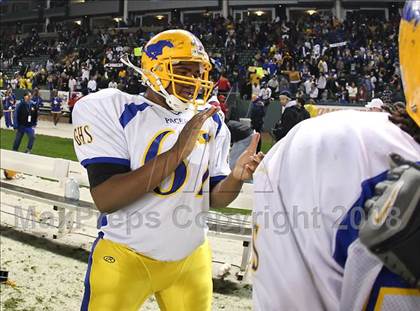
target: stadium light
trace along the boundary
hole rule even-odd
[[[259,10],[260,11],[256,11],[254,12],[257,16],[261,16],[265,14],[264,12]]]
[[[80,26],[82,22],[80,21],[82,20],[78,20],[74,22]]]
[[[123,19],[118,17],[117,17],[112,19],[114,20],[114,21],[118,23],[119,22]]]
[[[156,15],[156,17],[159,21],[160,20],[164,19],[164,16],[162,15]]]
[[[317,11],[315,10],[308,10],[306,11],[309,15],[313,16],[312,15],[317,13]]]

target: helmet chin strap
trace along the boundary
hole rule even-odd
[[[154,90],[158,95],[162,96],[169,107],[175,111],[179,112],[183,112],[189,108],[190,104],[182,101],[173,94],[169,94],[163,86],[159,77],[154,73],[148,70],[145,70],[138,67],[131,63],[129,59],[127,53],[119,60],[124,64],[139,73],[143,78],[146,85]],[[159,87],[159,91],[155,90],[150,81],[146,76],[146,72],[154,77]]]

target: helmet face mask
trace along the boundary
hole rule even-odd
[[[199,39],[189,32],[184,30],[169,30],[160,33],[153,37],[146,45],[143,50],[141,58],[141,69],[135,66],[125,59],[121,61],[131,67],[142,75],[143,82],[155,92],[165,98],[166,102],[170,108],[176,111],[183,111],[192,107],[197,107],[198,103],[197,97],[202,93],[204,104],[207,100],[213,87],[213,83],[209,80],[209,73],[212,67],[207,54],[202,44]]]
[[[169,85],[168,86],[167,91],[175,96],[183,102],[189,104],[197,105],[197,97],[201,94],[204,100],[207,100],[212,90],[213,84],[209,79],[209,73],[212,66],[205,66],[208,64],[203,64],[199,62],[189,61],[173,61],[171,58],[167,63],[168,73],[167,73]],[[185,96],[179,91],[184,89],[190,90],[190,96]]]

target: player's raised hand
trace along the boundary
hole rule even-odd
[[[199,135],[201,129],[205,121],[219,111],[219,108],[213,106],[208,109],[201,111],[191,118],[186,124],[179,135],[178,139],[173,148],[174,151],[180,162],[187,157],[188,157],[194,148]]]
[[[260,152],[256,155],[256,151],[260,137],[260,133],[254,133],[251,142],[247,149],[243,152],[237,161],[232,171],[232,174],[235,179],[243,181],[251,179],[253,174],[260,163],[264,157],[264,153]]]

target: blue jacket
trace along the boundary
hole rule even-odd
[[[20,127],[35,127],[37,124],[38,112],[38,108],[31,100],[28,104],[22,100],[16,107],[16,109],[13,117],[14,117],[13,127],[16,129]]]

